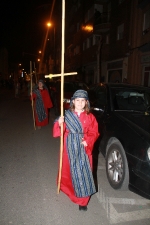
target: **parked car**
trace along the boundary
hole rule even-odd
[[[73,81],[64,81],[64,100],[63,106],[64,110],[68,109],[70,105],[70,100],[76,90],[81,89],[88,90],[88,86],[83,82]],[[51,87],[50,87],[52,99],[54,106],[55,110],[55,114],[60,114],[60,106],[61,90],[61,81],[59,80],[52,84],[50,82]]]
[[[121,84],[101,83],[92,86],[89,91],[89,96],[92,112],[95,116],[99,125],[99,131],[101,134],[99,145],[99,149],[106,159],[106,171],[108,180],[112,188],[124,190],[129,189],[137,193],[146,198],[150,199],[150,88],[149,88],[127,84]]]

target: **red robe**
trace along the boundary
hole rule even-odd
[[[60,190],[66,194],[71,200],[72,201],[77,204],[83,206],[87,205],[89,200],[90,196],[80,198],[75,196],[75,194],[72,182],[70,170],[70,166],[68,156],[66,145],[66,139],[69,131],[66,128],[65,122],[64,124],[64,146],[63,151],[62,168],[61,179]],[[86,115],[86,112],[82,112],[80,115],[80,118],[79,118],[82,124],[84,136],[84,140],[86,141],[88,146],[84,148],[88,156],[91,168],[92,170],[92,154],[93,146],[95,142],[99,135],[98,130],[98,125],[96,120],[92,113]],[[54,124],[53,131],[53,137],[57,137],[60,136],[60,128],[58,123],[57,120]]]
[[[37,114],[35,109],[34,108],[35,122],[36,126],[46,126],[48,123],[48,108],[52,108],[53,106],[53,105],[48,92],[46,89],[40,90],[39,88],[39,90],[41,94],[45,110],[47,116],[46,119],[45,119],[41,122],[39,122]],[[32,97],[30,98],[33,98],[34,101],[36,101],[37,95],[34,93],[32,93]],[[35,108],[35,103],[34,106]]]

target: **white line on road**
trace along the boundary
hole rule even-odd
[[[122,213],[118,213],[114,207],[113,204],[137,205],[141,206],[142,205],[146,205],[150,204],[150,201],[145,199],[133,199],[117,198],[107,197],[103,189],[99,188],[98,189],[98,193],[96,194],[98,199],[100,203],[102,203],[103,208],[106,210],[107,216],[111,224],[115,224],[121,222],[126,222],[140,220],[145,219],[149,219],[150,217],[150,209],[139,210],[135,211]]]

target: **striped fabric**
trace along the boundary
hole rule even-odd
[[[33,93],[35,93],[37,97],[35,103],[35,109],[38,117],[38,121],[41,122],[45,119],[47,118],[47,114],[46,114],[42,98],[41,94],[39,89],[35,89],[34,88]]]
[[[68,130],[70,131],[67,137],[67,151],[68,153],[71,170],[72,181],[76,196],[79,197],[86,197],[91,195],[95,193],[96,192],[92,173],[88,157],[86,153],[85,152],[84,145],[81,144],[83,136],[82,124],[81,123],[76,115],[69,110],[68,109],[65,113],[65,122]]]

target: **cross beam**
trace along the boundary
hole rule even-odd
[[[55,74],[45,75],[45,77],[51,77],[49,78],[55,77],[59,77],[60,75],[61,79],[61,118],[63,115],[63,100],[64,92],[63,94],[64,86],[64,76],[67,75],[73,75],[77,74],[76,72],[70,73],[66,73],[65,75],[64,70],[64,47],[65,37],[64,39],[65,35],[65,0],[62,0],[62,44],[61,49],[62,47],[61,52],[61,74]],[[61,124],[61,128],[60,145],[60,156],[59,167],[58,182],[58,186],[57,191],[59,194],[60,188],[61,179],[62,163],[63,147],[63,133],[64,135],[63,128],[63,124]]]
[[[61,77],[61,118],[63,115],[63,98],[64,94],[63,96],[64,82],[64,76],[71,75],[77,75],[77,72],[65,73],[63,73],[63,70],[61,74],[53,74],[45,75],[45,78],[60,77]],[[60,188],[61,178],[62,162],[63,146],[63,123],[61,126],[61,130],[60,145],[60,158],[59,167],[58,182],[58,186],[57,191],[59,194]]]
[[[50,75],[45,75],[45,78],[60,77],[62,75],[60,74],[48,74]],[[65,76],[72,75],[77,75],[77,72],[72,72],[70,73],[66,73],[62,74]]]

